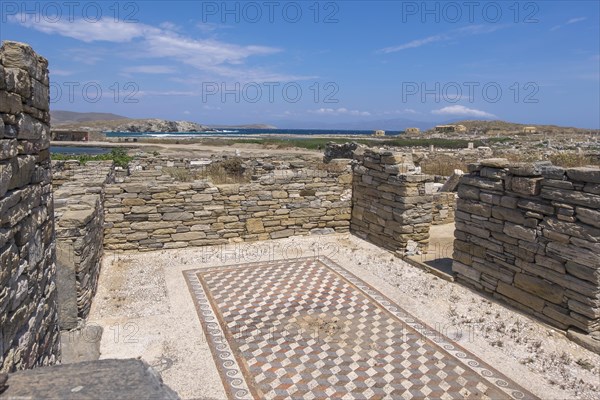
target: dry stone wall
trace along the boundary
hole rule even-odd
[[[457,197],[455,193],[451,192],[437,192],[433,194],[432,221],[432,225],[439,225],[453,223],[455,214],[456,205],[456,201]]]
[[[354,154],[358,163],[354,166],[351,229],[356,235],[385,248],[392,250],[402,256],[412,254],[426,249],[429,242],[429,230],[432,220],[433,194],[427,194],[433,191],[433,176],[420,174],[412,161],[412,155],[396,153],[386,150],[378,150],[368,149],[363,152]]]
[[[6,41],[0,49],[0,371],[10,371],[54,363],[59,352],[59,338],[56,303],[53,199],[51,180],[51,167],[49,154],[50,134],[48,63],[25,44]]]
[[[504,159],[490,159],[470,166],[470,173],[462,177],[458,190],[453,270],[458,280],[479,290],[487,292],[535,315],[541,319],[563,329],[575,327],[589,333],[600,330],[600,169],[586,168],[565,169],[544,163],[511,165]]]
[[[57,185],[54,192],[57,259],[57,277],[56,282],[58,290],[59,322],[61,330],[68,330],[76,328],[80,322],[88,316],[92,301],[96,291],[103,253],[104,193],[106,185],[114,182],[114,167],[111,161],[88,162],[85,166],[76,161],[53,161],[53,177]]]
[[[136,180],[107,186],[105,190],[105,248],[115,250],[149,250],[220,244],[230,242],[275,239],[298,235],[349,231],[350,221],[352,177],[349,164],[345,163],[336,171],[308,169],[270,171],[248,184],[215,185],[205,180],[184,183],[167,183],[158,181],[142,182]]]

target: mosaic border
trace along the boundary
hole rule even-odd
[[[442,334],[416,318],[371,286],[327,257],[302,257],[292,260],[297,261],[310,260],[320,263],[344,279],[377,305],[393,316],[401,323],[406,325],[429,341],[431,345],[459,360],[468,368],[503,392],[510,398],[518,400],[537,397],[459,345],[453,342]],[[239,357],[231,347],[229,341],[231,335],[222,326],[210,297],[203,285],[199,275],[208,272],[218,270],[259,267],[276,263],[282,263],[291,261],[291,259],[280,259],[240,264],[235,264],[188,270],[183,272],[193,297],[201,324],[208,341],[212,353],[226,391],[229,397],[233,399],[253,399],[257,398],[255,391],[248,386],[245,374],[245,369],[241,367]]]

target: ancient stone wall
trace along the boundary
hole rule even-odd
[[[27,45],[14,42],[4,42],[0,50],[0,318],[0,371],[9,371],[54,363],[59,352],[59,337],[56,302],[53,206],[50,159],[49,155],[50,133],[48,63]]]
[[[456,194],[451,192],[437,192],[433,194],[432,221],[432,225],[439,225],[453,223],[455,214],[456,202]]]
[[[54,195],[57,257],[57,277],[56,282],[58,291],[59,323],[61,330],[68,330],[76,328],[81,320],[85,319],[89,312],[93,298],[96,292],[103,252],[104,192],[106,185],[114,182],[114,167],[111,161],[99,161],[89,162],[83,165],[76,161],[53,161],[53,176],[56,183]]]
[[[511,165],[504,159],[490,159],[470,166],[470,173],[462,177],[459,185],[456,218],[455,245],[453,269],[459,281],[498,297],[562,329],[575,327],[587,332],[600,331],[600,170],[589,168],[564,169],[544,163]]]
[[[104,185],[115,181],[115,168],[112,161],[89,161],[84,164],[77,160],[54,160],[52,163],[52,184],[55,191],[66,184],[79,193],[100,193]]]
[[[413,163],[411,154],[394,153],[390,151],[369,149],[355,156],[358,162],[354,167],[351,229],[356,235],[385,248],[392,250],[403,256],[423,250],[427,247],[429,240],[429,230],[432,219],[433,196],[426,186],[432,186],[433,177],[419,173]]]
[[[277,170],[263,174],[250,183],[238,184],[215,185],[205,180],[191,182],[171,183],[136,180],[110,185],[106,188],[105,209],[105,233],[104,244],[107,249],[130,249],[145,250],[210,245],[230,242],[273,239],[313,233],[344,232],[349,230],[351,200],[351,178],[350,167],[347,163],[338,170],[332,171],[311,169]]]

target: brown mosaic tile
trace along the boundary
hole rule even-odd
[[[201,322],[229,397],[236,399],[326,399],[385,399],[436,398],[443,399],[466,398],[489,399],[509,398],[520,399],[536,397],[455,343],[425,325],[358,278],[328,259],[302,258],[184,271],[193,295]]]

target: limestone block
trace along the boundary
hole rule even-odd
[[[566,171],[568,177],[573,180],[582,182],[591,183],[600,183],[600,168],[584,167],[578,168],[571,168]]]
[[[30,183],[32,178],[33,173],[35,169],[36,157],[32,155],[28,155],[26,156],[20,156],[12,159],[12,176],[8,188],[9,190],[22,187]]]
[[[577,206],[576,209],[576,218],[580,221],[586,224],[591,225],[595,227],[600,228],[600,210],[594,210],[587,208]]]
[[[533,178],[513,176],[510,180],[510,190],[517,193],[526,195],[531,196],[535,196],[539,195],[541,188],[541,183],[544,178]]]
[[[453,261],[452,267],[452,271],[457,274],[461,275],[476,282],[479,282],[481,277],[481,272],[471,267],[461,263],[457,261]]]
[[[38,110],[47,111],[49,110],[49,87],[36,79],[31,79],[31,105]]]
[[[565,263],[566,270],[568,273],[576,277],[598,285],[600,285],[600,264],[595,267],[586,266],[570,260]]]
[[[262,220],[257,218],[252,218],[254,219],[248,219],[246,222],[246,228],[248,232],[252,234],[263,233],[265,230]]]
[[[463,184],[473,186],[484,189],[495,191],[504,191],[504,184],[502,180],[494,180],[471,175],[463,175],[460,180],[460,184]]]
[[[536,311],[542,311],[544,307],[544,300],[525,291],[500,281],[498,283],[497,292],[511,299]]]
[[[186,241],[197,240],[206,238],[206,233],[204,232],[198,231],[194,231],[192,232],[180,233],[172,234],[171,236],[174,241]]]
[[[600,229],[587,225],[570,222],[562,221],[558,219],[546,217],[541,223],[542,228],[546,228],[567,235],[579,238],[595,243],[600,242]]]
[[[535,242],[536,236],[537,238],[537,233],[535,229],[529,228],[519,225],[513,223],[507,222],[504,228],[503,233],[511,237],[524,240],[530,242]]]
[[[4,90],[0,90],[0,112],[15,115],[19,113],[23,110],[22,101],[21,97],[15,93],[10,93]]]
[[[517,224],[522,224],[525,222],[525,218],[524,214],[520,211],[503,207],[494,207],[491,214],[493,217],[501,221],[508,221]]]
[[[593,194],[576,191],[558,189],[546,187],[542,187],[541,192],[541,197],[550,200],[566,202],[566,203],[578,205],[594,209],[600,209],[600,196]]]
[[[124,198],[121,203],[122,205],[127,207],[134,206],[144,206],[146,203],[146,201],[140,198]]]
[[[191,220],[195,217],[192,213],[188,212],[169,212],[163,214],[162,219],[165,221],[187,221]]]
[[[564,289],[559,286],[560,285],[553,284],[542,279],[531,275],[521,273],[517,273],[514,278],[515,286],[516,286],[528,292],[536,295],[553,303],[560,304],[562,303],[564,294]]]
[[[492,208],[490,205],[462,199],[457,199],[457,210],[465,212],[471,214],[477,215],[488,218],[492,216]]]
[[[31,95],[31,81],[27,71],[19,68],[5,68],[6,90],[10,92],[13,92],[25,99],[28,99]]]
[[[283,229],[285,230],[280,230],[272,232],[270,234],[271,239],[285,238],[286,237],[293,236],[294,234],[294,230],[292,229]]]
[[[561,167],[550,165],[544,165],[539,169],[541,169],[541,173],[544,178],[549,179],[561,180],[564,178],[565,174],[565,169]]]

